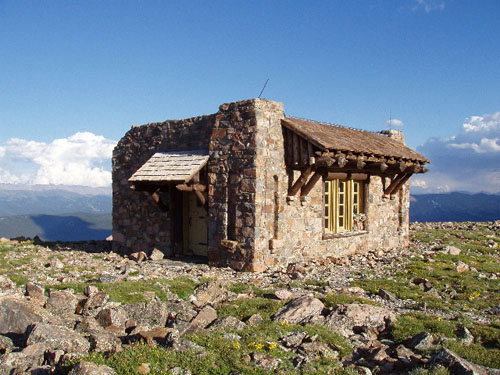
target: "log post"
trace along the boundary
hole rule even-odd
[[[317,182],[322,177],[322,173],[318,171],[316,171],[312,177],[309,180],[306,185],[302,188],[301,192],[301,196],[308,196],[306,195],[310,192]]]
[[[288,193],[289,196],[294,196],[302,187],[306,182],[309,176],[312,172],[312,168],[311,167],[307,167],[301,171],[301,174],[297,180],[289,190]]]

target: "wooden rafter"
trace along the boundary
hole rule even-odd
[[[294,184],[293,184],[288,193],[289,196],[294,196],[303,186],[307,181],[308,178],[312,172],[312,168],[310,167],[306,167],[308,168],[303,169],[300,176],[299,177]]]

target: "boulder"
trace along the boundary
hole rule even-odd
[[[458,261],[456,266],[456,270],[458,273],[462,273],[470,271],[470,266],[467,264],[461,261]]]
[[[290,323],[291,324],[298,324],[303,321],[304,321],[313,316],[321,314],[325,307],[323,303],[318,299],[310,296],[302,296],[291,301],[277,312],[274,316],[273,319],[277,321]]]
[[[226,289],[222,287],[221,283],[217,281],[209,281],[204,283],[199,286],[194,290],[193,294],[198,302],[202,304],[210,303],[215,304],[220,302],[224,300],[226,293]]]
[[[75,314],[78,300],[71,292],[63,290],[64,291],[55,291],[51,290],[49,294],[49,298],[47,300],[46,307],[52,314],[59,315]]]
[[[122,350],[122,343],[120,339],[113,334],[108,332],[96,331],[98,332],[91,332],[87,338],[90,344],[90,350],[105,353],[113,353],[118,352]]]
[[[477,365],[471,363],[460,357],[456,354],[448,349],[443,348],[430,359],[430,363],[435,364],[440,364],[448,368],[452,375],[500,375],[500,369],[492,369]]]
[[[227,317],[218,318],[210,325],[209,330],[222,330],[231,329],[239,331],[244,329],[245,327],[246,329],[246,324],[241,321],[238,319],[232,316],[225,316]]]
[[[95,318],[98,323],[104,328],[108,327],[112,325],[119,326],[123,326],[128,319],[126,311],[121,307],[115,307],[113,308],[105,308],[99,311]]]
[[[30,345],[38,343],[43,343],[49,350],[63,350],[69,353],[79,353],[84,354],[90,350],[90,344],[82,335],[72,330],[65,327],[41,323],[37,323],[30,327],[27,336],[26,345]]]
[[[304,340],[304,339],[308,337],[308,333],[306,332],[292,332],[283,337],[280,341],[287,347],[290,348],[295,348],[301,345]]]
[[[395,294],[384,289],[380,289],[378,293],[379,296],[385,300],[389,301],[394,302],[398,300],[398,298]]]
[[[187,321],[191,321],[197,314],[191,303],[181,300],[179,301],[170,301],[166,302],[166,308],[169,312],[169,316],[178,320]]]
[[[155,248],[154,248],[151,253],[149,257],[151,260],[155,261],[159,261],[163,259],[164,257],[164,253],[161,251]]]
[[[205,328],[206,327],[217,319],[217,313],[215,309],[208,305],[204,307],[203,307],[194,319],[190,322],[191,327]]]
[[[461,251],[462,250],[454,246],[448,245],[442,250],[442,253],[452,255],[460,255]]]
[[[35,323],[47,322],[53,318],[51,316],[46,310],[24,300],[18,299],[14,297],[6,296],[4,297],[0,297],[0,334],[12,336],[12,334],[19,335],[23,335],[28,327],[32,324]]]
[[[25,295],[28,296],[35,297],[39,297],[44,296],[45,289],[44,288],[44,287],[38,284],[30,282],[29,282],[27,283],[26,284],[26,291]]]
[[[107,366],[103,365],[97,365],[91,362],[82,361],[77,363],[75,367],[70,371],[68,375],[114,375],[117,373],[113,369]]]
[[[286,289],[279,289],[281,290],[277,290],[274,294],[279,300],[285,300],[296,297],[296,295],[292,292]]]
[[[406,344],[406,346],[412,349],[417,350],[423,351],[431,349],[434,347],[434,341],[432,335],[426,332],[421,332],[417,334],[410,338]]]
[[[274,357],[270,355],[262,353],[255,352],[251,354],[251,360],[254,365],[266,371],[271,371],[277,368],[281,362],[280,359]]]
[[[362,331],[370,328],[380,332],[384,331],[392,321],[394,321],[396,316],[393,312],[385,308],[366,304],[352,303],[354,304],[342,304],[335,306],[332,312],[328,316],[325,321],[325,325],[329,327],[334,331],[344,336],[348,337],[354,334],[354,331]]]
[[[0,335],[0,355],[3,354],[10,352],[15,348],[15,346],[13,342],[10,338],[6,336]]]
[[[180,339],[178,340],[177,340],[172,343],[172,347],[175,351],[179,352],[183,352],[190,351],[194,352],[199,356],[203,357],[207,355],[205,348],[191,341],[184,339]]]
[[[143,251],[139,251],[141,252],[135,252],[129,255],[129,259],[136,261],[137,263],[141,263],[143,261],[147,259],[147,254]]]
[[[248,325],[246,326],[254,326],[259,324],[263,322],[263,319],[260,314],[256,313],[255,313],[247,319],[245,323]]]
[[[326,358],[337,359],[340,353],[330,348],[327,344],[322,342],[317,341],[313,342],[302,343],[299,348],[303,351],[308,355],[313,354],[313,357],[317,357],[321,358],[328,357]]]
[[[473,343],[474,341],[474,337],[468,329],[463,325],[459,325],[456,332],[457,338],[459,342],[467,346]]]
[[[109,295],[103,292],[99,292],[97,293],[92,295],[88,297],[88,299],[84,301],[82,311],[83,315],[88,315],[93,313],[98,309],[102,307],[106,304],[109,299]],[[77,311],[78,313],[78,308]]]
[[[10,280],[11,279],[5,276],[1,275],[0,276],[0,291],[5,290],[14,289],[15,287],[15,283]]]
[[[167,304],[163,302],[159,301],[152,301],[147,303],[143,302],[129,304],[122,306],[127,315],[129,319],[134,320],[137,325],[147,326],[151,327],[155,327],[159,326],[164,327],[166,324],[169,314]]]

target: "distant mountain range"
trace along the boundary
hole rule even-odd
[[[441,194],[432,194],[412,195],[410,205],[410,221],[429,222],[452,221],[487,221],[500,220],[500,195],[487,194],[483,193],[475,194],[456,192]]]
[[[0,184],[0,237],[13,237],[20,236],[33,237],[37,235],[46,240],[76,241],[81,240],[104,239],[111,234],[112,226],[111,212],[112,208],[112,196],[109,188],[90,188],[78,186],[32,185],[18,185]],[[500,195],[482,194],[454,193],[412,195],[410,206],[410,221],[483,221],[500,220]]]

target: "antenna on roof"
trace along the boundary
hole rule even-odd
[[[392,112],[390,109],[390,114],[389,127],[391,131],[392,129]]]
[[[269,78],[268,78],[265,83],[258,97],[259,98],[261,98],[261,96],[265,89],[269,80]]]

